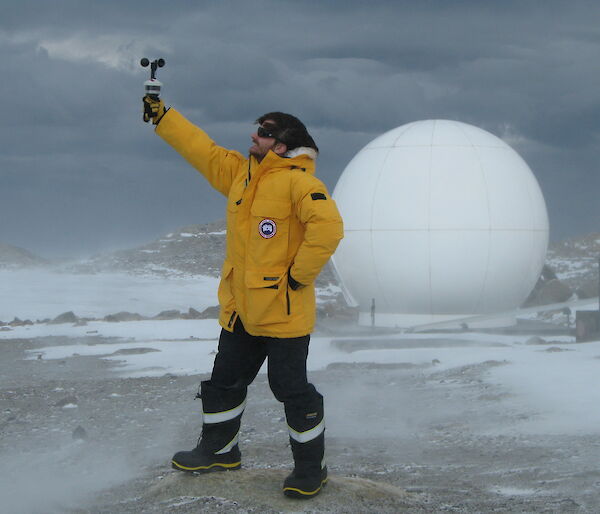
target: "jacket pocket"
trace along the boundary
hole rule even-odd
[[[251,215],[250,220],[251,225],[249,243],[250,247],[248,254],[251,259],[250,267],[257,269],[276,269],[285,265],[287,257],[290,226],[291,205],[290,201],[265,199],[259,197],[254,200],[250,210]]]
[[[245,308],[245,312],[248,323],[254,325],[265,325],[278,323],[282,323],[288,321],[287,288],[286,269],[275,271],[246,271],[245,280],[246,289]]]
[[[269,217],[286,218],[291,214],[291,202],[283,199],[275,199],[256,197],[252,205],[251,210],[253,215]]]

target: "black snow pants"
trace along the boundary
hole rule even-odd
[[[322,397],[307,379],[306,366],[310,336],[291,338],[277,338],[254,336],[247,333],[238,316],[232,332],[222,331],[210,381],[201,382],[201,393],[204,421],[201,445],[212,453],[226,453],[237,444],[241,419],[246,402],[247,387],[253,382],[266,358],[267,360],[269,385],[276,399],[284,404],[290,439],[294,448],[294,443],[313,443],[308,445],[300,444],[304,448],[318,446],[305,457],[312,461],[321,461],[323,457],[324,414]]]

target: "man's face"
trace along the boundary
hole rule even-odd
[[[285,153],[285,146],[272,137],[260,137],[255,130],[251,137],[253,144],[249,149],[249,154],[255,157],[260,162],[267,154],[270,149],[279,154]],[[272,129],[275,125],[272,120],[265,120],[262,125],[266,130]],[[283,146],[283,152],[281,151]]]

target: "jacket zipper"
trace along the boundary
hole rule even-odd
[[[234,310],[229,320],[228,324],[228,328],[231,328],[233,322],[236,315],[236,311]]]
[[[251,179],[251,162],[249,158],[248,162],[248,166],[247,177],[245,181],[245,186],[246,188],[249,184]]]
[[[290,315],[291,313],[291,309],[289,291],[289,285],[286,289],[286,294],[287,310],[287,314]]]

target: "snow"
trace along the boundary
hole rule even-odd
[[[88,322],[85,326],[74,326],[70,324],[59,324],[55,325],[39,324],[21,327],[14,327],[12,331],[0,332],[0,339],[13,338],[30,338],[50,336],[60,336],[74,338],[79,338],[91,335],[105,337],[121,337],[125,342],[155,340],[159,341],[188,339],[193,338],[217,338],[220,331],[220,328],[215,319],[205,320],[149,320],[113,323],[101,321]]]
[[[322,370],[334,363],[405,363],[421,366],[425,375],[490,361],[502,363],[489,369],[482,379],[504,393],[501,401],[505,407],[533,413],[517,426],[509,427],[522,433],[600,434],[600,341],[576,344],[571,336],[552,337],[548,344],[526,344],[532,335],[505,335],[471,332],[439,334],[392,334],[387,336],[343,338],[345,342],[357,342],[356,346],[340,344],[340,338],[312,336],[308,361],[309,370]],[[35,324],[0,333],[0,339],[62,336],[64,343],[28,351],[27,358],[51,360],[95,355],[118,364],[113,368],[115,375],[128,377],[201,374],[210,372],[216,351],[220,327],[215,319],[203,320],[153,320],[114,323],[95,321],[84,326]],[[170,309],[187,309],[190,305],[200,310],[216,303],[217,280],[209,277],[173,278],[140,277],[122,274],[74,275],[34,271],[0,271],[0,282],[6,292],[0,296],[0,319],[52,317],[71,309],[80,316],[99,317],[126,309],[147,315]],[[101,344],[87,344],[86,336],[113,338]],[[499,426],[498,431],[510,429]]]
[[[506,496],[530,496],[541,493],[537,490],[533,489],[524,489],[512,487],[497,487],[491,490],[494,492]]]
[[[511,352],[511,365],[493,369],[490,374],[490,382],[503,385],[513,396],[510,402],[538,413],[535,419],[522,421],[521,432],[556,434],[565,434],[600,433],[600,387],[600,341],[575,345],[559,345],[555,347],[566,351],[558,352],[548,352],[542,347],[525,347],[526,352]]]
[[[102,317],[122,311],[136,312],[144,316],[153,316],[166,309],[176,309],[186,312],[190,306],[201,312],[206,308],[218,304],[216,293],[218,284],[218,278],[204,276],[164,278],[153,275],[135,275],[123,273],[101,274],[74,274],[54,272],[42,269],[12,271],[0,270],[0,320],[9,321],[16,317],[23,319],[38,319],[53,318],[64,312],[73,311],[78,317]]]

